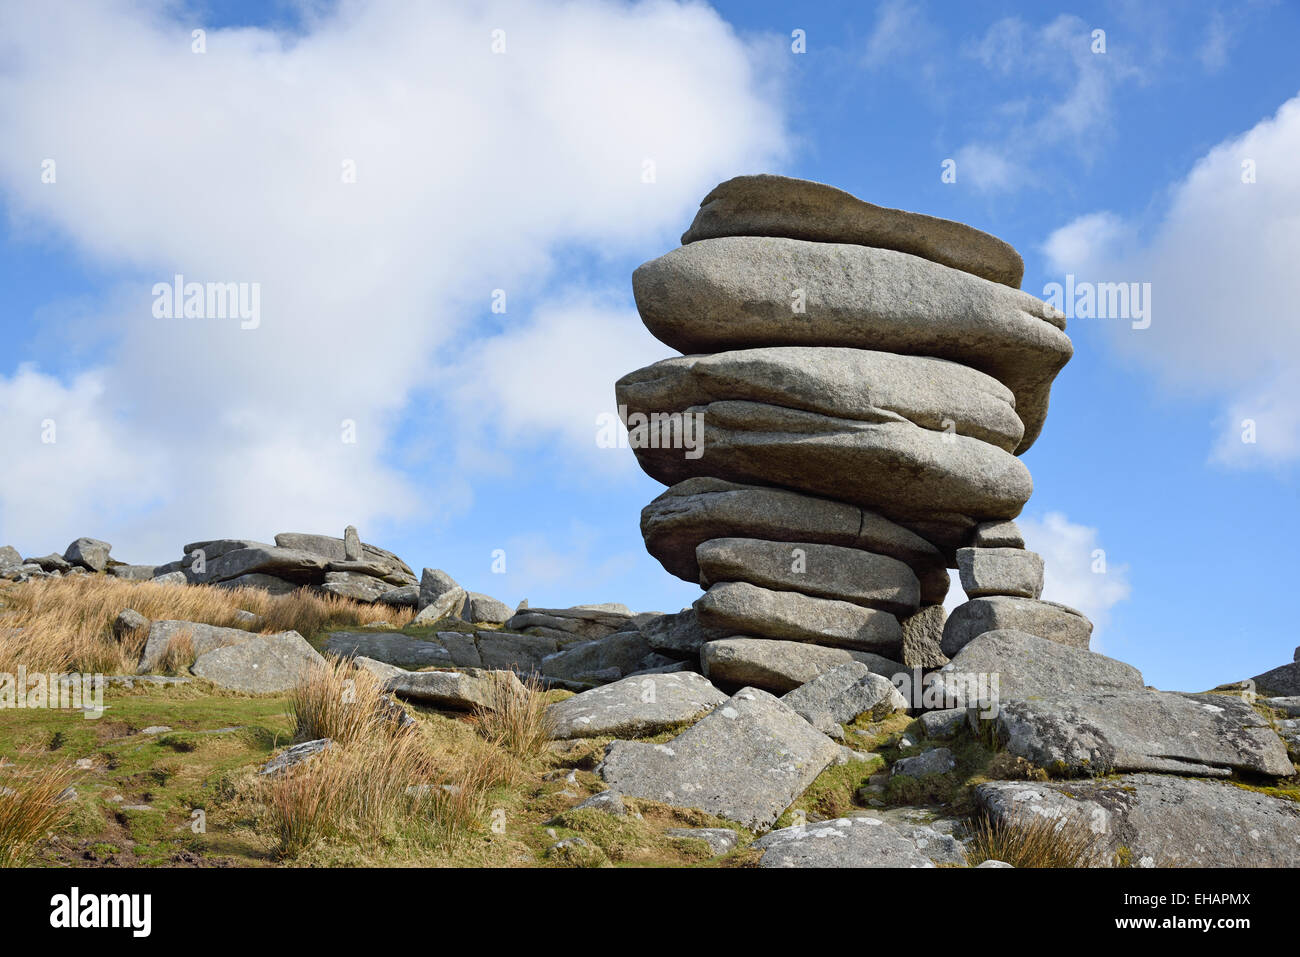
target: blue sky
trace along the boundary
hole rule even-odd
[[[364,537],[506,601],[548,605],[620,600],[638,610],[676,610],[699,595],[644,553],[638,511],[662,489],[634,466],[631,451],[596,448],[595,425],[620,375],[671,353],[641,329],[631,300],[630,271],[675,246],[699,199],[720,179],[769,170],[835,184],[870,201],[968,222],[1010,241],[1026,258],[1025,289],[1036,294],[1065,275],[1152,284],[1152,327],[1139,330],[1119,318],[1072,320],[1075,357],[1058,379],[1044,435],[1025,457],[1037,488],[1021,523],[1049,563],[1048,593],[1097,620],[1095,648],[1134,663],[1158,687],[1197,689],[1288,662],[1299,639],[1290,607],[1300,451],[1300,278],[1298,7],[1283,3],[1034,3],[620,4],[407,4],[62,4],[0,11],[0,435],[0,542],[42,555],[83,534],[107,538],[124,561],[169,561],[191,539],[360,526]],[[180,272],[192,279],[261,283],[261,327],[152,317],[150,288]],[[342,421],[355,422],[357,443],[340,441]],[[506,313],[491,311],[493,289],[506,292]],[[1256,442],[1239,440],[1245,418],[1256,422]],[[40,442],[44,420],[56,423],[57,442]],[[805,31],[806,53],[791,51],[792,31]],[[946,159],[956,161],[956,183],[940,181]],[[41,182],[43,161],[55,161],[56,182]],[[345,161],[355,162],[356,183],[340,183]],[[1241,182],[1242,160],[1255,164],[1256,182]]]

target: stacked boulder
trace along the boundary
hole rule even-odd
[[[1073,353],[1060,312],[1017,288],[1024,269],[1019,255],[1003,241],[961,224],[872,205],[830,186],[763,174],[727,180],[707,196],[679,248],[636,269],[632,283],[640,316],[653,335],[684,354],[627,374],[615,386],[621,415],[642,469],[670,487],[642,511],[641,529],[648,549],[668,571],[707,590],[693,607],[703,670],[716,679],[786,690],[850,658],[879,672],[940,665],[979,633],[1011,627],[1086,648],[1092,625],[1071,609],[1041,601],[1042,559],[1025,549],[1013,521],[1033,491],[1030,474],[1019,458],[1044,427],[1051,382]],[[950,567],[958,567],[970,600],[943,623]]]

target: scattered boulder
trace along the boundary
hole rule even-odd
[[[323,752],[333,746],[330,738],[323,738],[292,745],[275,756],[260,769],[259,774],[263,776],[274,776],[282,774],[291,768]]]
[[[687,672],[626,678],[586,691],[548,707],[547,712],[554,725],[553,737],[557,739],[612,736],[630,738],[650,736],[700,717],[728,699],[701,675]]]
[[[390,678],[385,684],[385,689],[404,699],[439,708],[455,710],[494,709],[498,700],[498,688],[504,684],[504,692],[523,696],[527,691],[513,672],[466,669],[461,671],[439,671],[407,672]]]
[[[681,839],[705,841],[714,856],[720,856],[729,852],[736,847],[738,840],[737,832],[727,828],[669,828],[664,832],[666,836]]]
[[[426,667],[449,667],[455,664],[447,648],[437,641],[406,635],[400,632],[338,631],[327,634],[322,649],[325,653],[346,657],[360,656],[380,661],[406,669],[416,670]]]
[[[78,565],[95,572],[102,572],[108,567],[109,555],[112,546],[108,543],[91,538],[78,538],[70,544],[63,555],[63,559],[71,565]]]
[[[705,643],[701,648],[701,663],[704,674],[716,681],[723,681],[733,685],[748,684],[782,693],[788,692],[845,662],[859,661],[876,673],[892,679],[895,674],[908,671],[903,664],[868,652],[860,652],[803,643],[737,636]]]
[[[936,865],[921,852],[914,843],[889,824],[877,818],[864,817],[840,818],[815,824],[803,824],[776,830],[758,839],[752,846],[764,851],[758,866],[766,868],[932,868]]]
[[[843,737],[841,725],[853,722],[859,715],[868,714],[878,721],[892,713],[907,710],[907,702],[888,678],[873,673],[861,662],[851,661],[836,666],[784,695],[781,700],[821,732],[836,738]]]
[[[508,605],[496,599],[484,594],[469,592],[464,607],[462,614],[465,620],[472,623],[491,624],[503,624],[512,617],[513,611]]]
[[[925,775],[947,773],[955,768],[956,762],[952,753],[948,748],[939,747],[926,750],[917,755],[899,759],[891,767],[891,776],[920,777]]]
[[[191,668],[192,673],[223,688],[253,694],[279,693],[290,689],[302,679],[312,667],[323,663],[324,658],[294,630],[272,635],[250,636],[244,631],[247,641],[223,646],[199,655]]]
[[[1010,753],[1054,772],[1097,775],[1117,771],[1158,771],[1197,776],[1229,776],[1234,770],[1287,777],[1295,773],[1281,739],[1249,704],[1230,695],[1189,695],[1142,690],[1084,692],[1045,699],[1004,701],[994,721],[998,743]]]
[[[151,623],[149,619],[133,609],[128,608],[121,611],[114,621],[112,628],[113,635],[119,642],[130,638],[150,628]]]
[[[1253,790],[1219,782],[1144,772],[1111,779],[1062,783],[994,781],[978,785],[975,799],[995,823],[1027,823],[1040,818],[1085,820],[1100,840],[1103,858],[1140,867],[1173,867],[1300,868],[1300,805]]]
[[[609,745],[598,772],[609,786],[622,794],[702,810],[755,829],[767,829],[837,756],[838,746],[782,702],[761,690],[746,687],[667,744],[649,744],[619,740]]]

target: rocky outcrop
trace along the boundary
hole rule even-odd
[[[1060,313],[1015,287],[1021,272],[1020,258],[1005,243],[965,225],[871,205],[827,185],[758,175],[721,183],[705,200],[681,247],[636,269],[632,284],[641,319],[655,336],[685,354],[627,374],[615,386],[631,447],[645,472],[671,487],[643,510],[641,525],[647,548],[670,572],[707,589],[694,606],[699,624],[723,636],[710,641],[713,673],[731,663],[715,640],[799,642],[814,659],[824,647],[868,652],[932,669],[984,631],[1013,627],[1087,648],[1091,625],[1073,610],[1040,601],[1044,574],[1040,557],[1026,550],[1013,521],[1032,493],[1032,478],[1018,458],[1042,431],[1051,381],[1073,352]],[[940,606],[950,585],[947,566],[959,566],[970,601],[945,621]]]

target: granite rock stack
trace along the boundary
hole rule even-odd
[[[684,354],[627,374],[615,386],[621,414],[641,468],[670,487],[643,510],[641,528],[648,550],[668,571],[707,590],[693,607],[702,633],[724,642],[740,637],[835,648],[869,660],[935,667],[985,631],[1013,628],[1086,649],[1092,625],[1074,610],[1042,600],[1043,563],[1024,543],[1014,521],[1033,491],[1030,474],[1018,456],[1030,447],[1044,426],[1052,380],[1073,354],[1061,314],[1018,288],[1024,264],[1007,243],[963,224],[871,205],[829,185],[759,174],[731,179],[709,193],[678,248],[638,268],[632,280],[639,313],[651,334]],[[944,623],[941,606],[950,584],[948,569],[956,567],[969,600]]]

